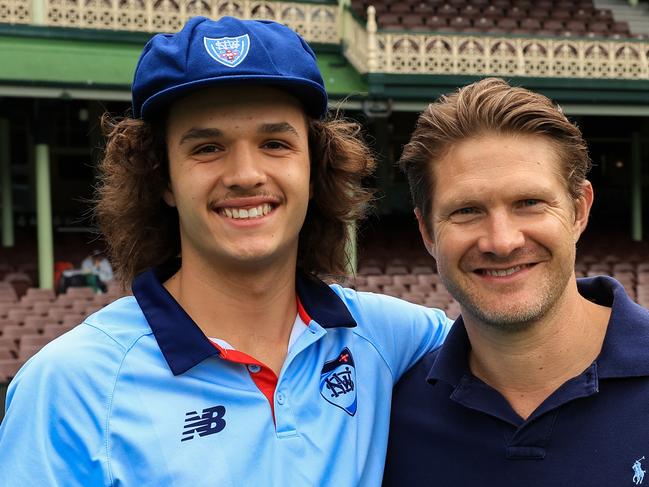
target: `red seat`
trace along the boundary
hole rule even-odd
[[[18,359],[0,359],[0,382],[6,382],[10,380],[15,376],[22,365],[22,361]]]

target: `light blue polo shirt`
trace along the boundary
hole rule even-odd
[[[443,341],[451,323],[441,311],[413,305],[394,298],[327,285],[311,276],[298,274],[299,316],[306,328],[291,345],[279,377],[255,359],[208,339],[161,284],[174,269],[142,273],[133,283],[134,296],[122,298],[87,318],[81,325],[46,346],[24,366],[9,386],[5,418],[0,428],[0,469],[3,486],[185,486],[380,486],[386,447],[392,386],[410,366]]]

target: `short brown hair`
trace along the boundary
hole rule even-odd
[[[112,264],[123,286],[128,286],[134,277],[142,271],[162,264],[180,253],[179,221],[177,211],[163,201],[162,196],[169,183],[169,174],[164,125],[131,118],[114,119],[106,113],[102,119],[102,127],[107,140],[104,156],[99,165],[99,181],[96,190],[94,215],[107,242]],[[347,272],[349,260],[346,250],[350,224],[365,215],[372,193],[362,186],[362,179],[374,172],[375,160],[360,136],[360,126],[356,123],[333,116],[324,120],[310,120],[308,124],[312,191],[305,221],[299,236],[298,253],[298,267],[309,273],[342,276]]]
[[[442,96],[438,101],[430,104],[420,116],[409,143],[405,146],[398,164],[407,175],[414,204],[420,211],[430,233],[430,213],[434,185],[432,163],[445,155],[452,144],[470,138],[489,133],[538,135],[546,137],[552,142],[563,165],[567,188],[572,198],[576,199],[581,195],[582,185],[591,166],[586,144],[579,129],[567,119],[560,109],[547,97],[523,88],[511,86],[500,78],[487,78],[462,88],[451,94]]]

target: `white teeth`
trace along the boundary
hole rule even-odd
[[[265,203],[256,207],[251,208],[247,209],[235,208],[222,208],[221,214],[227,217],[235,219],[247,219],[258,218],[267,215],[272,209],[270,204]]]
[[[512,274],[520,270],[522,266],[518,266],[507,269],[499,270],[485,270],[485,273],[490,276],[500,277],[504,277]]]

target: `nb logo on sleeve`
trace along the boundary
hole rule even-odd
[[[220,405],[204,409],[200,415],[195,411],[190,411],[186,413],[183,436],[181,441],[185,441],[193,439],[196,433],[201,437],[220,432],[225,428],[226,422],[223,418],[226,411],[225,407]]]

